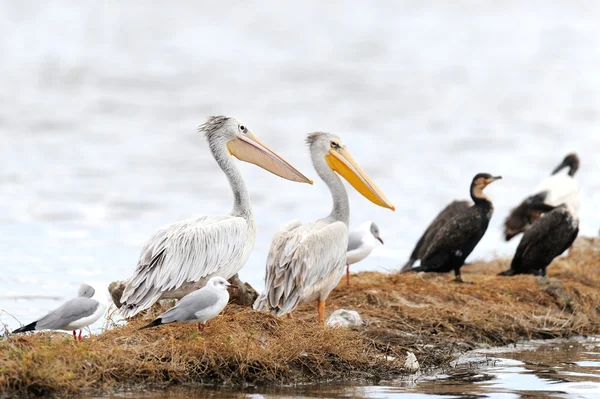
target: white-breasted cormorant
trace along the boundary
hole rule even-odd
[[[402,267],[401,271],[405,271],[411,268],[416,261],[423,258],[435,235],[443,225],[444,225],[455,216],[472,206],[472,202],[464,200],[455,200],[444,208],[429,225],[418,241],[410,256],[408,262]]]
[[[546,276],[546,267],[558,256],[568,249],[576,238],[579,230],[578,227],[579,222],[577,217],[573,215],[566,205],[563,204],[546,213],[524,233],[511,263],[511,268],[498,275],[510,276],[518,274],[530,274]]]
[[[531,196],[527,197],[520,205],[512,209],[505,221],[505,226],[504,233],[506,241],[528,229],[544,213],[543,208],[538,205],[543,204],[549,205],[551,209],[564,203],[569,209],[573,215],[577,216],[579,205],[579,184],[575,181],[574,176],[580,165],[580,161],[578,157],[574,152],[566,156],[561,163],[553,170],[551,175],[542,181]],[[558,173],[563,170],[568,168],[568,173]]]
[[[467,258],[481,239],[486,231],[493,213],[493,205],[489,198],[483,193],[483,189],[492,182],[501,178],[501,176],[495,176],[485,173],[480,173],[473,178],[470,189],[471,197],[474,201],[474,205],[455,216],[438,230],[425,254],[421,260],[421,266],[404,271],[406,272],[416,271],[433,272],[448,272],[454,270],[457,282],[462,282],[460,269]]]

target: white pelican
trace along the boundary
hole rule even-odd
[[[86,284],[82,284],[78,291],[78,296],[69,300],[62,305],[45,316],[27,325],[13,331],[13,333],[20,333],[29,331],[50,330],[61,330],[72,331],[74,339],[80,341],[82,340],[82,329],[96,322],[104,313],[107,305],[93,298],[95,292],[94,288]],[[75,333],[79,328],[79,336]]]
[[[543,213],[547,212],[564,203],[573,216],[577,218],[579,207],[579,185],[574,177],[580,165],[580,161],[578,157],[574,152],[566,156],[561,163],[553,170],[551,175],[542,181],[538,187],[533,191],[533,194],[528,197],[518,206],[513,209],[505,221],[505,228],[504,232],[506,241],[528,229],[534,222],[538,220]],[[567,173],[558,173],[565,169],[569,169]]]
[[[395,210],[393,206],[355,161],[338,136],[326,133],[310,133],[307,138],[313,164],[319,176],[329,187],[333,200],[333,208],[329,216],[304,225],[297,219],[286,224],[274,237],[267,259],[265,289],[253,305],[255,309],[269,311],[278,315],[290,314],[299,304],[318,300],[318,322],[324,322],[325,300],[343,275],[345,266],[348,240],[349,202],[343,183],[334,171],[344,177],[357,191],[377,205]]]
[[[172,308],[161,314],[152,322],[139,329],[141,330],[175,322],[197,323],[198,331],[204,331],[205,323],[219,315],[229,302],[229,296],[228,287],[234,287],[227,280],[219,276],[215,276],[210,279],[205,286],[185,296]]]
[[[378,240],[381,244],[385,244],[380,236],[379,227],[374,223],[370,221],[366,221],[360,225],[358,229],[354,230],[349,233],[347,250],[346,273],[346,285],[350,286],[350,278],[349,265],[359,262],[368,256],[376,246]]]
[[[256,228],[248,193],[239,171],[229,155],[233,155],[240,160],[255,164],[281,177],[298,182],[313,183],[309,179],[264,144],[245,126],[234,118],[222,116],[212,116],[198,130],[204,133],[213,156],[228,179],[234,194],[233,210],[227,215],[197,217],[174,223],[158,230],[143,247],[134,275],[127,283],[122,296],[120,312],[123,317],[130,317],[154,304],[160,298],[181,298],[186,294],[203,286],[212,276],[219,276],[227,279],[235,275],[247,261],[255,242]]]

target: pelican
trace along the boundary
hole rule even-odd
[[[286,224],[274,237],[268,255],[266,267],[265,289],[253,305],[255,309],[268,311],[277,315],[289,314],[300,304],[318,300],[318,321],[324,323],[325,302],[329,294],[340,280],[344,273],[347,257],[349,213],[349,203],[347,193],[341,180],[335,172],[341,175],[361,194],[377,205],[394,210],[396,209],[359,166],[338,136],[321,132],[309,134],[307,138],[313,165],[319,176],[328,186],[333,200],[333,208],[328,216],[310,223],[303,224],[297,219]]]
[[[574,153],[570,153],[563,160],[552,172],[551,175],[544,179],[529,197],[522,201],[520,205],[512,209],[505,221],[505,228],[504,232],[506,241],[523,232],[539,219],[544,213],[552,210],[556,207],[564,203],[572,215],[577,216],[579,207],[579,185],[574,177],[580,166],[580,158]],[[559,173],[566,169],[568,173]]]
[[[244,125],[233,117],[213,116],[197,129],[206,136],[212,155],[228,179],[234,195],[233,211],[226,215],[197,217],[174,223],[158,230],[143,247],[134,275],[127,283],[122,295],[120,313],[126,318],[148,308],[161,298],[179,298],[204,286],[211,277],[218,276],[228,279],[236,274],[246,262],[254,246],[256,231],[255,221],[252,213],[249,195],[239,171],[229,155],[233,155],[240,160],[254,164],[288,180],[313,184],[310,180],[263,143]]]

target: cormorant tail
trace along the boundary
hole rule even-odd
[[[513,269],[509,269],[507,270],[502,272],[497,275],[499,276],[512,276],[516,274],[516,273]]]

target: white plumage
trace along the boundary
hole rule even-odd
[[[226,279],[233,277],[245,264],[253,248],[256,234],[256,227],[247,190],[239,171],[229,155],[234,155],[239,159],[259,166],[281,177],[298,182],[313,183],[263,143],[241,123],[232,117],[216,116],[208,119],[198,130],[205,134],[213,156],[227,177],[234,195],[234,203],[232,211],[227,215],[209,216],[193,218],[171,224],[158,230],[143,247],[134,275],[127,283],[120,301],[122,305],[119,312],[125,317],[130,317],[142,310],[148,308],[161,298],[179,298],[203,286],[211,277],[220,276]]]

